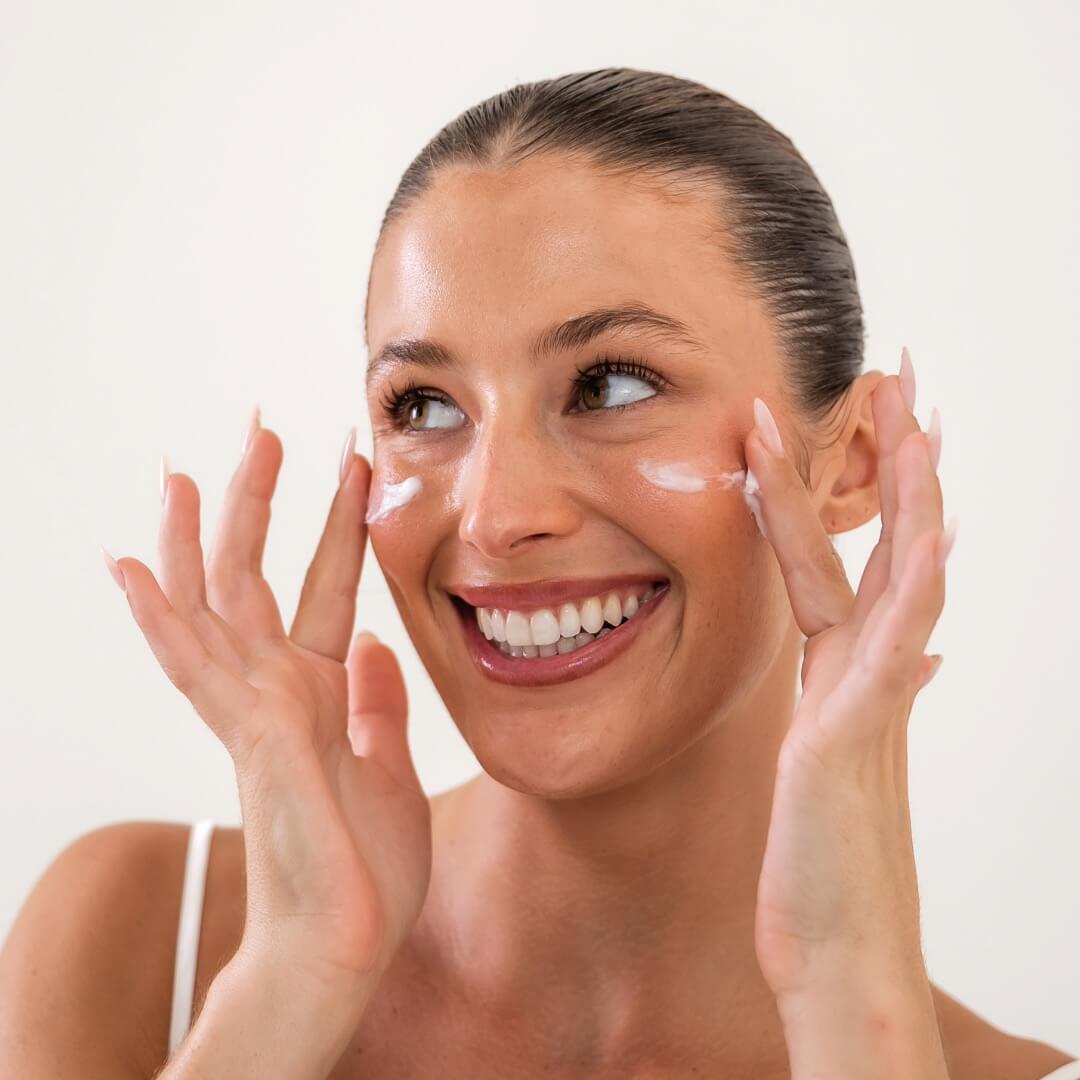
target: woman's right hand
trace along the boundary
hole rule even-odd
[[[242,813],[246,866],[246,919],[239,953],[297,979],[309,977],[332,994],[349,993],[378,981],[420,913],[431,875],[431,826],[429,802],[419,782],[406,739],[407,695],[394,652],[371,636],[358,635],[350,645],[367,532],[364,521],[371,466],[347,444],[344,475],[305,579],[292,628],[286,635],[275,598],[261,571],[272,497],[283,456],[281,441],[271,430],[256,426],[226,493],[222,517],[204,575],[197,486],[186,474],[168,476],[159,541],[161,585],[147,566],[131,556],[118,560],[132,613],[163,670],[225,746],[234,762]]]

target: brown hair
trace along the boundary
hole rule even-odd
[[[465,163],[485,167],[510,167],[536,154],[555,152],[577,158],[612,175],[641,177],[677,199],[684,193],[718,196],[718,227],[712,235],[762,301],[774,321],[792,405],[811,423],[819,423],[843,396],[862,366],[864,342],[863,315],[851,253],[831,202],[819,180],[790,139],[744,105],[700,83],[662,73],[626,68],[606,68],[516,85],[473,106],[442,128],[407,167],[383,216],[375,252],[388,225],[425,191],[436,171],[445,165]]]

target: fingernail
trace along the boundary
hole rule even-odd
[[[122,571],[115,560],[104,547],[99,545],[101,551],[106,565],[111,575],[122,591],[126,593],[126,580]]]
[[[939,568],[943,568],[955,542],[957,529],[957,516],[954,515],[950,522],[943,532],[938,544],[937,555],[937,564]]]
[[[352,460],[356,437],[356,428],[355,424],[350,430],[347,436],[339,468],[339,483],[343,483]]]
[[[754,410],[755,422],[760,432],[767,449],[776,457],[784,457],[784,452],[779,430],[775,420],[767,405],[762,399],[754,397]]]
[[[941,448],[941,436],[942,438],[940,415],[936,406],[932,411],[928,430],[929,456],[933,467],[936,471],[940,460]]]
[[[939,671],[943,660],[943,654],[934,654],[931,658],[933,662],[927,675],[922,684],[922,688],[929,684]]]
[[[244,437],[241,457],[245,456],[253,434],[261,427],[261,411],[258,403],[254,409],[251,419]]]
[[[367,638],[377,643],[379,642],[379,639],[373,631],[367,630],[361,630],[356,635],[356,640],[363,638]]]
[[[909,411],[914,412],[916,396],[916,384],[913,366],[908,348],[904,345],[902,352],[899,379],[902,395]]]
[[[163,453],[161,457],[159,473],[159,485],[161,501],[163,505],[166,498],[167,487],[170,471],[166,455]]]

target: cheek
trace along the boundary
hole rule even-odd
[[[423,475],[423,470],[395,469],[393,478],[376,465],[373,469],[365,519],[373,552],[388,582],[399,583],[418,567],[426,565],[425,551],[430,547],[430,532],[425,523],[430,519],[433,496],[431,478]]]
[[[393,482],[373,473],[373,480],[369,495],[365,521],[369,525],[399,514],[423,489],[423,483],[420,475],[410,475],[399,481]]]

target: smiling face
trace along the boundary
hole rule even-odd
[[[737,484],[715,479],[746,468],[741,444],[753,424],[752,398],[762,396],[788,431],[793,423],[783,397],[778,353],[767,315],[709,237],[716,211],[703,199],[676,199],[549,155],[509,169],[449,168],[388,228],[373,264],[369,283],[368,342],[375,365],[367,392],[375,443],[370,510],[386,510],[368,525],[372,545],[408,632],[450,713],[486,772],[515,789],[556,798],[602,791],[643,776],[700,738],[764,679],[791,628],[791,612],[779,570]],[[625,576],[619,596],[667,581],[648,609],[591,646],[605,662],[584,663],[578,672],[538,686],[503,681],[489,673],[566,661],[505,657],[475,629],[476,614],[446,590]],[[560,593],[488,605],[530,614],[548,605],[558,617]],[[393,419],[384,407],[413,384]],[[383,503],[410,479],[411,498]],[[671,486],[655,479],[672,475],[692,481]],[[599,590],[569,586],[583,600]]]

